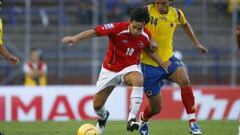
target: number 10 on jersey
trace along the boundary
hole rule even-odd
[[[134,48],[127,48],[126,55],[131,56],[132,56],[132,55],[134,52],[135,51]]]

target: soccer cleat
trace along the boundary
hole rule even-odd
[[[201,135],[201,133],[202,135],[201,130],[198,123],[196,122],[190,122],[189,126],[190,124],[190,128],[189,131],[190,129],[190,134],[195,135]]]
[[[142,122],[139,129],[140,135],[149,135],[148,126],[148,122]]]
[[[140,135],[149,135],[148,124],[148,122],[143,121],[142,118],[143,112],[141,112],[140,115],[140,120],[139,118],[140,124],[140,128],[139,129]]]
[[[96,122],[96,127],[98,131],[99,134],[102,134],[103,133],[106,126],[106,123],[108,118],[110,114],[107,110],[107,114],[105,115],[107,115],[105,119],[104,120],[98,119],[97,124]]]
[[[138,130],[140,126],[140,124],[135,120],[137,119],[130,119],[127,124],[127,130],[133,132],[134,130]]]

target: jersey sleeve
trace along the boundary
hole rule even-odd
[[[145,27],[144,30],[146,34],[146,35],[148,38],[146,39],[148,39],[146,43],[146,47],[149,48],[150,47],[150,43],[152,36],[151,38],[151,34],[149,30]]]
[[[117,24],[115,23],[108,23],[110,24],[106,24],[97,26],[94,28],[98,36],[109,36],[113,35],[116,31],[117,27]]]
[[[29,63],[24,63],[23,68],[23,72],[26,74],[31,73],[32,70],[31,69],[28,64]]]
[[[187,23],[187,22],[186,18],[184,14],[180,9],[176,9],[178,16],[178,20],[179,24],[183,25]]]
[[[0,46],[3,45],[3,27],[1,17],[0,20]]]

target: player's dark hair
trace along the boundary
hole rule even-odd
[[[174,0],[169,0],[170,6],[173,6]]]
[[[149,14],[147,8],[143,8],[139,7],[135,9],[134,9],[131,14],[130,17],[130,21],[144,22],[146,25],[150,20]]]

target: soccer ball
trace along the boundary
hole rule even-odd
[[[80,127],[78,130],[78,134],[76,135],[99,135],[99,134],[95,126],[91,124],[87,123],[89,124],[85,124],[81,126]]]

